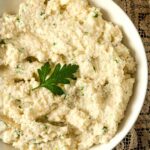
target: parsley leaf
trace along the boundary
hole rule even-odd
[[[32,90],[34,90],[41,87],[44,87],[51,91],[52,93],[56,95],[60,95],[64,94],[64,92],[61,87],[58,86],[58,84],[70,84],[70,80],[68,79],[76,80],[76,76],[75,78],[74,73],[76,73],[79,67],[78,65],[71,65],[73,64],[66,65],[66,64],[62,66],[59,64],[56,65],[52,73],[51,72],[51,68],[49,63],[48,62],[44,64],[41,68],[42,69],[38,69],[38,72],[40,81],[40,85],[37,87]]]

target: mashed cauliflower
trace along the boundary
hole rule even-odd
[[[131,56],[130,51],[126,46],[122,44],[122,33],[117,25],[115,25],[103,19],[99,8],[96,8],[90,5],[87,0],[27,0],[20,5],[19,13],[15,15],[4,14],[0,21],[0,137],[3,142],[13,145],[16,148],[22,150],[87,150],[94,145],[108,142],[116,133],[120,122],[124,116],[127,104],[132,94],[134,82],[135,64],[134,58]],[[39,85],[38,75],[37,70],[46,62],[53,64],[75,64],[79,65],[79,70],[77,74],[77,80],[63,87],[67,95],[57,96],[45,88],[40,88],[33,91],[32,89]]]

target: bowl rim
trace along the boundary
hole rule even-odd
[[[112,0],[105,0],[105,2],[102,0],[91,0],[91,3],[94,3],[95,6],[99,7],[100,9],[101,5],[99,4],[95,4],[95,3],[99,3],[96,1],[103,1],[103,3],[107,3],[106,5],[108,4],[115,8],[113,9],[116,10],[116,9],[120,12],[123,17],[125,17],[128,22],[133,29],[135,34],[138,39],[140,46],[141,52],[142,50],[142,56],[140,56],[143,62],[142,67],[144,67],[143,70],[145,70],[144,77],[140,80],[144,79],[143,82],[142,92],[140,93],[141,95],[141,101],[137,110],[136,110],[137,112],[132,116],[132,120],[130,120],[130,124],[128,126],[124,127],[123,131],[121,131],[117,137],[115,136],[107,143],[103,145],[97,145],[91,149],[94,150],[110,150],[116,147],[125,137],[134,125],[138,118],[144,104],[147,91],[148,81],[148,65],[146,51],[143,42],[137,29],[134,24],[129,17],[125,12],[117,3]],[[135,58],[137,61],[136,55]],[[135,94],[135,91],[132,93]]]

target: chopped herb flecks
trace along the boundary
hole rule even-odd
[[[41,12],[40,14],[42,17],[45,13],[46,12]]]
[[[84,34],[88,34],[88,32],[84,32]]]
[[[4,39],[0,39],[0,45],[2,45],[6,44],[5,40]]]
[[[81,93],[81,96],[84,96],[84,87],[83,85],[80,89]]]
[[[19,48],[18,50],[21,54],[24,50],[24,48]]]
[[[17,16],[16,21],[20,22],[20,18],[18,17]]]
[[[93,70],[96,71],[96,68],[93,64]]]
[[[84,88],[84,86],[83,86],[80,88],[81,92]]]
[[[23,70],[18,64],[15,69],[16,74],[17,73],[21,73]]]
[[[116,63],[120,63],[119,62],[116,58],[115,61]]]
[[[17,138],[19,138],[22,134],[23,133],[19,130],[15,130],[14,133],[15,133]]]
[[[97,18],[98,17],[98,13],[96,11],[93,16],[93,17]]]
[[[103,132],[105,135],[108,131],[108,128],[109,127],[105,126],[103,128]]]
[[[93,13],[93,17],[97,18],[99,15],[99,13],[96,9]]]

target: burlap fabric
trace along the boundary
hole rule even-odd
[[[150,150],[150,82],[148,86],[147,94],[143,108],[138,119],[136,123],[129,133],[124,139],[115,149],[116,150]],[[135,24],[143,40],[143,42],[145,46],[146,51],[148,60],[148,63],[150,60],[150,0],[114,0],[115,2],[121,6]],[[149,81],[150,79],[150,71],[149,73]],[[150,68],[150,64],[149,63],[149,68]]]

